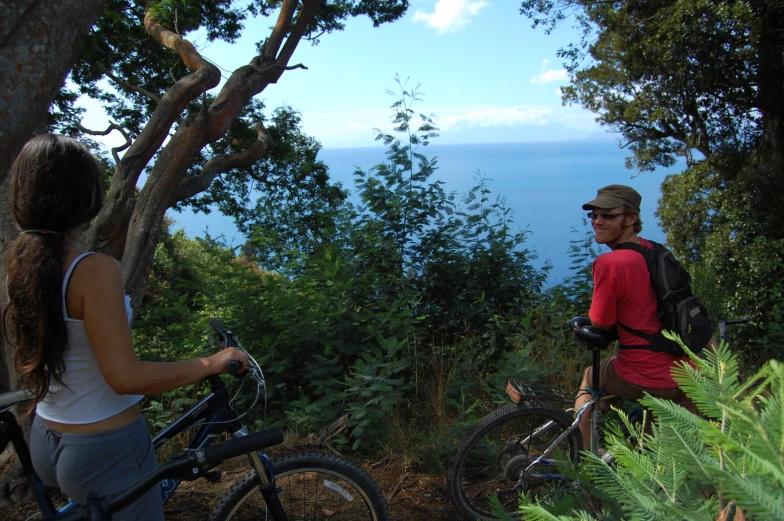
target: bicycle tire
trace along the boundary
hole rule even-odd
[[[332,455],[317,453],[297,453],[272,459],[271,464],[276,480],[276,484],[280,491],[278,495],[289,521],[317,521],[338,519],[348,521],[390,521],[391,517],[384,496],[379,487],[368,473],[356,465],[342,458]],[[255,468],[244,475],[231,486],[216,504],[210,517],[210,521],[228,521],[267,520],[265,502],[258,489],[260,482]]]
[[[460,442],[448,472],[447,483],[453,505],[468,519],[493,520],[498,518],[493,515],[488,495],[496,495],[507,514],[518,520],[519,493],[524,492],[540,499],[547,495],[556,497],[564,491],[565,479],[521,479],[522,472],[573,423],[573,419],[565,411],[544,405],[533,407],[509,403],[479,421]],[[537,467],[537,472],[551,474],[558,473],[552,460],[565,457],[577,464],[581,444],[579,430],[575,429],[556,447],[556,451],[548,457],[549,463]],[[538,426],[546,425],[550,421],[554,423],[544,432],[532,437]]]

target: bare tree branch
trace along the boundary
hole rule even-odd
[[[269,146],[271,139],[269,134],[261,123],[257,123],[256,128],[258,138],[245,151],[233,154],[224,154],[212,158],[205,164],[201,174],[184,178],[176,192],[174,202],[178,202],[202,192],[208,188],[216,176],[237,168],[250,167],[263,157]]]
[[[116,83],[128,90],[136,92],[146,96],[151,99],[157,104],[160,103],[160,98],[151,92],[137,86],[131,84],[123,80],[115,75],[100,62],[96,62],[97,67],[106,75]]]
[[[303,69],[308,70],[308,67],[304,66],[303,64],[299,64],[291,66],[284,66],[281,64],[276,63],[258,71],[258,75],[272,69],[281,68],[283,71],[288,70],[299,69],[299,68]]]
[[[322,29],[322,31],[317,34],[313,36],[310,36],[305,39],[308,41],[313,41],[317,40],[327,32],[327,29]]]
[[[124,145],[112,148],[112,154],[117,165],[120,161],[118,153],[130,147],[132,143],[132,141],[130,137],[124,129],[114,122],[110,122],[109,127],[103,131],[95,131],[88,129],[80,124],[79,122],[76,122],[77,127],[83,132],[91,135],[100,136],[106,136],[113,130],[117,130],[122,134],[126,141]]]
[[[150,12],[146,12],[144,24],[148,34],[154,39],[166,47],[177,53],[181,58],[188,69],[194,71],[209,67],[213,67],[219,73],[216,67],[203,58],[191,43],[187,40],[183,39],[177,34],[164,28],[158,22]]]
[[[288,0],[283,4],[276,23],[269,37],[266,41],[264,45],[262,57],[262,61],[274,61],[287,31],[289,30],[298,2],[297,0]]]
[[[299,13],[295,27],[292,30],[276,60],[278,63],[287,64],[294,52],[306,30],[308,25],[312,20],[318,6],[322,0],[304,0],[303,5]]]
[[[182,114],[188,104],[207,90],[216,86],[220,80],[220,72],[217,67],[202,58],[190,43],[164,28],[148,13],[145,17],[145,28],[150,36],[163,45],[178,52],[185,64],[192,72],[183,77],[167,90],[143,129],[123,156],[115,170],[105,203],[91,228],[81,237],[85,247],[119,258],[124,255],[129,235],[136,228],[131,224],[139,199],[136,195],[136,184],[141,173],[169,135],[172,126]],[[171,161],[172,155],[161,152],[167,161]]]

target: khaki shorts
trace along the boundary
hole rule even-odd
[[[644,387],[626,380],[619,376],[613,367],[615,356],[611,356],[600,361],[600,387],[608,394],[635,401],[639,401],[647,393],[654,397],[671,401],[698,415],[697,409],[692,400],[685,395],[680,387],[670,388],[654,388]],[[591,385],[593,374],[593,367],[588,367],[586,371],[586,381]]]

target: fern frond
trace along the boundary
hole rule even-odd
[[[761,479],[753,479],[735,474],[731,475],[723,474],[717,474],[716,478],[727,498],[734,499],[737,505],[755,519],[770,521],[784,521],[784,490],[780,487],[772,486]]]
[[[519,513],[523,515],[523,519],[527,521],[598,521],[593,516],[586,512],[581,510],[574,513],[577,517],[569,516],[557,516],[551,513],[541,506],[535,505],[527,505],[521,507]]]
[[[763,424],[758,415],[748,411],[741,411],[726,407],[728,413],[738,421],[746,424],[749,432],[753,433],[748,439],[748,444],[741,443],[734,438],[717,433],[714,439],[716,443],[724,446],[729,450],[737,451],[747,458],[750,464],[754,465],[756,472],[762,472],[778,482],[779,486],[784,490],[784,462],[781,451],[778,451],[769,434],[767,426]]]

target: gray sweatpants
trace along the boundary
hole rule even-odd
[[[49,428],[40,418],[36,417],[33,423],[30,442],[31,453],[34,467],[40,478],[48,485],[58,487],[72,499],[83,505],[90,493],[100,496],[108,496],[124,490],[130,485],[155,469],[157,462],[148,431],[142,417],[128,425],[105,432],[84,434],[60,433]],[[160,487],[156,485],[137,501],[114,515],[112,521],[164,521]]]

